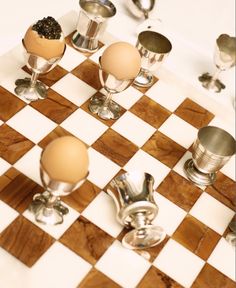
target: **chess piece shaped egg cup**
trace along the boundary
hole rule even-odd
[[[153,176],[147,173],[143,173],[138,171],[131,171],[133,172],[128,172],[114,178],[110,183],[107,190],[108,194],[113,198],[117,211],[117,220],[122,225],[131,230],[123,237],[122,242],[123,246],[130,249],[143,249],[155,246],[163,241],[166,235],[166,234],[162,228],[151,223],[158,214],[158,207],[153,198],[153,188],[154,180]]]
[[[172,49],[172,45],[170,41],[163,35],[154,31],[143,31],[138,35],[138,39],[136,45],[137,49],[138,49],[141,56],[141,67],[140,71],[138,75],[135,79],[134,84],[141,87],[150,87],[153,83],[153,77],[152,73],[158,69],[168,56]]]
[[[58,63],[64,55],[66,48],[66,44],[63,53],[60,57],[55,57],[48,60],[44,58],[34,54],[28,53],[26,49],[24,43],[23,39],[22,42],[25,52],[26,65],[32,72],[31,78],[17,79],[15,83],[16,87],[15,88],[15,93],[19,96],[23,97],[29,101],[35,101],[41,99],[45,99],[47,96],[47,88],[45,84],[38,80],[39,75],[42,74],[47,73],[53,69]]]
[[[214,55],[214,62],[217,68],[213,76],[208,73],[204,73],[198,78],[204,88],[213,91],[217,93],[220,93],[223,88],[224,90],[226,86],[218,79],[219,75],[221,72],[229,69],[234,66],[235,66],[236,62],[236,37],[230,37],[230,36],[226,34],[222,34],[217,38],[216,43],[216,45]]]
[[[99,47],[98,40],[101,36],[105,29],[107,24],[107,20],[112,17],[116,15],[116,9],[112,2],[108,0],[80,0],[79,3],[80,7],[80,11],[76,31],[73,36],[71,42],[74,48],[79,50],[85,52],[93,53],[97,51]]]
[[[207,126],[202,128],[198,132],[198,136],[193,145],[193,149],[192,158],[187,160],[184,165],[184,170],[189,180],[198,185],[203,186],[211,185],[215,182],[217,173],[230,159],[234,155],[236,151],[236,141],[229,133],[222,129],[217,127],[211,126]]]

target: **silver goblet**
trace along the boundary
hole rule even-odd
[[[184,165],[184,169],[187,176],[191,181],[199,185],[209,185],[213,184],[216,178],[216,174],[229,160],[236,152],[236,144],[235,140],[229,133],[222,129],[217,127],[211,126],[207,126],[202,128],[198,131],[198,137],[194,143],[193,148],[192,159],[187,160]]]
[[[122,242],[125,247],[131,249],[143,249],[157,245],[165,238],[166,234],[161,227],[152,225],[152,223],[158,212],[158,207],[155,202],[153,196],[153,189],[154,179],[152,175],[136,171],[128,172],[117,177],[110,182],[107,192],[113,199],[116,205],[117,211],[117,220],[123,225],[128,228],[134,228],[123,237]]]
[[[202,86],[207,89],[218,93],[222,91],[221,90],[225,88],[225,86],[218,78],[219,74],[223,71],[227,70],[236,65],[236,37],[230,37],[230,36],[226,34],[222,34],[217,38],[216,42],[216,46],[214,56],[214,61],[217,69],[216,70],[213,76],[208,73],[204,73],[198,78],[201,83],[202,81]]]
[[[81,9],[79,15],[77,26],[77,30],[74,34],[71,41],[73,46],[77,49],[83,52],[93,52],[97,51],[98,47],[98,39],[100,35],[104,32],[106,25],[106,20],[112,17],[116,14],[116,9],[114,5],[110,1],[106,0],[80,0],[79,3]]]
[[[172,49],[172,45],[170,41],[163,35],[153,31],[142,31],[138,36],[138,40],[136,46],[141,56],[141,69],[139,75],[135,79],[134,84],[141,87],[150,87],[153,83],[153,77],[151,72],[154,72],[163,62],[169,54]]]
[[[149,12],[153,10],[155,4],[155,0],[127,0],[126,3],[127,7],[132,14],[136,17],[139,18],[143,18],[148,19],[149,16]]]
[[[54,225],[63,223],[63,216],[69,212],[69,209],[62,204],[60,200],[60,196],[67,196],[82,185],[86,179],[87,176],[79,182],[74,184],[63,182],[57,180],[51,179],[49,175],[46,171],[40,162],[40,175],[42,183],[46,191],[40,194],[35,194],[32,202],[29,209],[35,216],[36,221],[45,224],[49,224]]]
[[[54,68],[63,56],[65,52],[66,46],[65,44],[65,48],[63,53],[60,57],[56,57],[48,60],[40,56],[28,53],[25,48],[25,55],[25,56],[27,63],[27,67],[32,71],[32,75],[31,78],[18,79],[15,83],[16,87],[15,88],[15,92],[18,96],[22,96],[26,99],[30,101],[35,101],[41,99],[45,99],[47,96],[47,89],[45,84],[38,80],[37,80],[40,74],[47,73]],[[25,47],[24,42],[24,40],[22,40],[23,46]]]
[[[101,118],[106,120],[111,119],[116,119],[120,117],[120,109],[121,111],[120,105],[119,105],[113,101],[112,100],[112,95],[116,93],[120,93],[126,89],[133,83],[134,79],[122,80],[117,79],[116,77],[102,70],[101,66],[100,64],[99,72],[99,76],[101,83],[103,87],[106,90],[107,94],[105,97],[94,96],[90,99],[89,108],[92,113],[96,114]],[[100,63],[100,58],[99,61]]]

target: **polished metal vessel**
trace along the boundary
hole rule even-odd
[[[62,204],[59,197],[62,196],[67,196],[82,185],[86,179],[87,176],[83,179],[77,183],[73,184],[59,181],[52,179],[50,177],[46,171],[43,166],[41,162],[40,169],[40,175],[43,186],[46,191],[40,194],[35,194],[31,203],[29,209],[35,216],[36,221],[45,224],[49,224],[54,225],[63,223],[63,216],[69,212],[69,209]]]
[[[231,232],[230,232],[226,235],[226,239],[232,246],[236,246],[236,215],[235,215],[228,226]]]
[[[114,5],[110,1],[106,0],[79,0],[80,9],[79,16],[77,26],[77,30],[74,34],[72,38],[72,45],[77,49],[83,52],[95,52],[98,48],[98,39],[105,29],[106,28],[107,20],[112,17],[116,14],[116,9]]]
[[[153,9],[155,5],[155,0],[126,0],[125,2],[128,9],[131,13],[133,15],[138,18],[143,18],[147,19],[149,16],[149,11],[150,13]]]
[[[16,87],[15,88],[15,93],[19,96],[23,96],[26,100],[31,101],[35,101],[41,99],[45,99],[47,96],[47,88],[45,84],[38,80],[37,80],[40,74],[48,73],[51,70],[56,66],[63,56],[65,52],[66,46],[65,44],[65,48],[63,53],[60,57],[56,57],[48,60],[41,57],[33,54],[27,53],[26,48],[25,50],[26,66],[32,71],[32,75],[31,78],[17,79],[15,83]],[[24,41],[24,40],[22,40],[23,45],[25,48]]]
[[[203,74],[198,78],[204,88],[211,90],[218,93],[223,89],[225,89],[225,85],[218,79],[219,74],[223,71],[227,70],[236,65],[236,37],[230,37],[230,36],[226,34],[222,34],[216,39],[216,44],[214,56],[214,62],[217,68],[217,69],[214,75],[210,75],[209,73],[205,73]]]
[[[99,72],[99,76],[101,83],[103,87],[106,91],[107,95],[103,97],[98,96],[94,96],[90,99],[89,108],[92,113],[96,114],[101,118],[106,120],[111,119],[116,119],[120,117],[120,111],[121,109],[119,105],[113,101],[112,100],[112,95],[116,93],[120,93],[126,89],[133,83],[134,79],[122,80],[117,79],[116,77],[102,70],[101,65],[100,65]],[[99,58],[99,62],[100,64],[100,59]]]
[[[211,126],[207,126],[200,129],[198,133],[198,137],[194,143],[193,148],[192,159],[187,160],[184,166],[185,171],[189,179],[195,183],[201,185],[211,185],[215,181],[216,177],[216,172],[220,170],[229,160],[236,152],[236,144],[235,140],[229,133],[222,129],[217,127]]]
[[[116,177],[109,184],[107,192],[113,199],[117,209],[117,220],[126,227],[133,230],[129,231],[123,238],[122,242],[125,247],[132,249],[139,249],[151,247],[157,245],[164,239],[166,235],[162,228],[158,226],[154,226],[152,222],[158,214],[158,207],[153,198],[153,188],[154,180],[153,176],[147,173],[144,173],[137,171],[128,172]]]
[[[172,49],[172,45],[170,41],[163,35],[153,31],[143,31],[138,35],[138,39],[136,45],[137,49],[138,49],[141,56],[141,68],[140,72],[136,78],[134,82],[135,85],[143,87],[150,87],[153,83],[153,79],[152,72],[156,71],[160,66],[169,54]]]

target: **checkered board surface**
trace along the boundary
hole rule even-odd
[[[7,288],[93,288],[130,288],[134,287],[143,288],[178,288],[182,287],[203,288],[235,288],[234,276],[234,249],[226,242],[227,226],[233,217],[236,200],[234,176],[229,163],[217,174],[217,180],[213,186],[205,187],[197,187],[189,182],[183,172],[183,164],[191,155],[191,146],[196,137],[198,129],[209,124],[219,126],[220,120],[202,106],[183,96],[175,89],[158,78],[150,89],[139,89],[134,86],[115,96],[114,100],[122,106],[122,115],[118,120],[104,121],[88,111],[88,103],[91,96],[103,93],[98,76],[98,59],[105,47],[101,42],[99,51],[94,54],[82,54],[70,46],[71,33],[67,38],[67,50],[57,68],[39,78],[48,86],[48,99],[28,103],[14,94],[14,80],[30,75],[26,67],[13,71],[10,78],[1,82],[0,93],[0,288]],[[52,140],[63,135],[74,135],[83,141],[88,147],[90,162],[90,173],[84,185],[63,200],[71,211],[65,216],[63,224],[53,227],[36,223],[33,216],[27,209],[34,194],[44,192],[39,175],[39,162],[41,150]],[[115,176],[123,172],[137,169],[147,171],[155,177],[155,199],[159,207],[159,213],[154,223],[163,227],[168,235],[159,246],[139,251],[132,251],[122,247],[121,240],[125,232],[123,227],[117,223],[115,207],[111,198],[106,192],[107,185]]]

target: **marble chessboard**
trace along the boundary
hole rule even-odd
[[[123,107],[120,119],[105,121],[100,119],[88,110],[89,99],[94,95],[104,93],[98,77],[98,59],[106,46],[101,41],[99,50],[93,54],[84,54],[74,49],[70,43],[73,30],[66,36],[67,44],[66,53],[57,67],[39,78],[48,86],[48,98],[30,103],[14,94],[14,83],[17,78],[23,78],[31,74],[24,64],[18,69],[13,67],[10,76],[1,81],[0,90],[0,288],[116,288],[120,287],[127,288],[235,288],[235,250],[225,239],[230,221],[234,217],[236,200],[235,194],[236,188],[231,160],[217,175],[217,180],[212,186],[199,187],[191,183],[186,177],[183,170],[183,163],[191,157],[191,148],[199,128],[209,125],[221,126],[221,120],[201,105],[183,95],[178,91],[160,79],[155,78],[155,83],[148,89],[142,89],[132,86],[125,91],[114,96],[114,100]],[[83,141],[88,147],[90,162],[88,178],[82,186],[70,195],[61,199],[71,211],[64,218],[63,224],[55,226],[45,225],[37,223],[28,208],[34,194],[44,192],[39,174],[39,161],[41,152],[51,140],[64,135],[74,135]],[[126,230],[116,221],[116,211],[113,201],[107,193],[107,185],[117,174],[138,169],[153,174],[155,180],[154,195],[159,211],[154,223],[163,227],[167,235],[164,241],[155,247],[144,250],[128,250],[121,245],[121,240]]]

